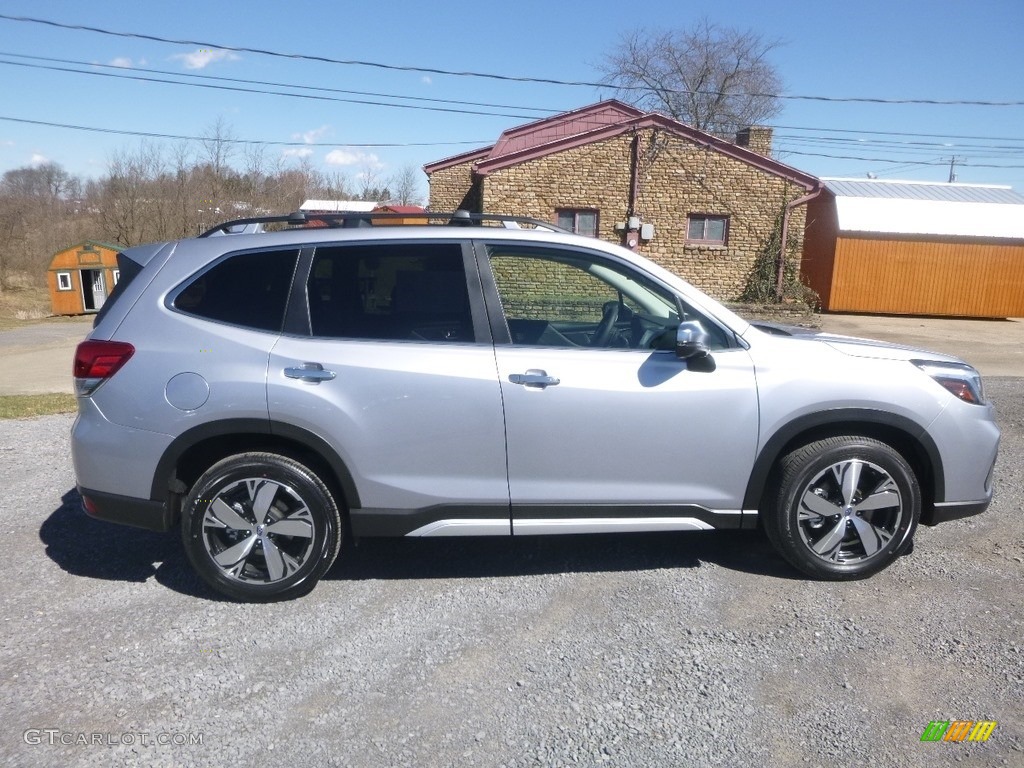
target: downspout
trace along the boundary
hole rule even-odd
[[[776,287],[775,292],[777,301],[781,301],[783,296],[784,282],[784,274],[790,217],[793,210],[799,206],[810,202],[820,195],[824,188],[819,182],[817,187],[808,194],[786,204],[783,219],[779,254],[777,264]]]
[[[639,191],[640,134],[635,130],[631,143],[630,172],[630,182],[627,213],[627,224],[624,236],[624,245],[631,250],[636,250],[639,242],[639,231],[637,227],[632,227],[633,223],[638,221],[636,214],[636,207]]]

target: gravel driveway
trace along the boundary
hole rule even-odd
[[[1003,431],[996,499],[986,515],[918,532],[916,551],[873,579],[854,583],[815,583],[798,578],[757,534],[664,534],[508,540],[370,540],[348,549],[310,597],[268,607],[217,600],[191,575],[177,538],[94,522],[78,511],[68,447],[69,415],[0,423],[0,521],[5,532],[0,647],[0,766],[553,766],[852,766],[1024,766],[1024,378],[988,379]],[[997,720],[988,743],[921,743],[920,736],[931,720]]]

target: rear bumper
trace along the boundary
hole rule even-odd
[[[132,526],[149,530],[163,532],[169,531],[175,524],[174,514],[163,502],[141,499],[96,491],[79,486],[78,490],[83,500],[84,511],[91,517],[108,522]]]

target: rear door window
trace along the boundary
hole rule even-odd
[[[441,342],[475,342],[475,336],[462,249],[458,243],[378,243],[321,247],[315,253],[307,285],[307,294],[312,335],[320,337]]]

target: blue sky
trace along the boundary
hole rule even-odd
[[[595,65],[630,27],[683,28],[702,16],[715,23],[751,29],[786,43],[771,55],[790,96],[1024,102],[1024,4],[1021,0],[806,2],[734,0],[652,0],[639,6],[598,0],[584,4],[463,2],[317,3],[103,0],[90,3],[4,0],[0,13],[165,37],[395,65],[576,81],[599,80]],[[302,155],[321,170],[354,176],[369,171],[384,179],[407,165],[417,166],[493,142],[504,129],[556,112],[570,110],[612,95],[593,88],[515,82],[284,59],[249,53],[202,53],[200,47],[110,36],[0,19],[0,117],[101,128],[192,136],[202,135],[220,117],[238,138],[302,143],[296,147],[266,146],[266,157],[291,162]],[[957,177],[961,182],[1009,184],[1024,192],[1024,106],[874,104],[787,99],[775,125],[777,158],[813,175],[947,180],[950,157],[957,157]],[[67,67],[27,56],[159,69],[185,74],[248,79],[430,99],[509,105],[502,108],[405,101],[412,104],[505,114],[475,115],[232,92],[28,68],[4,62]],[[113,151],[138,147],[139,138],[0,121],[0,172],[49,159],[84,177],[101,176]],[[429,145],[366,147],[358,144]],[[333,98],[370,98],[334,93]]]

